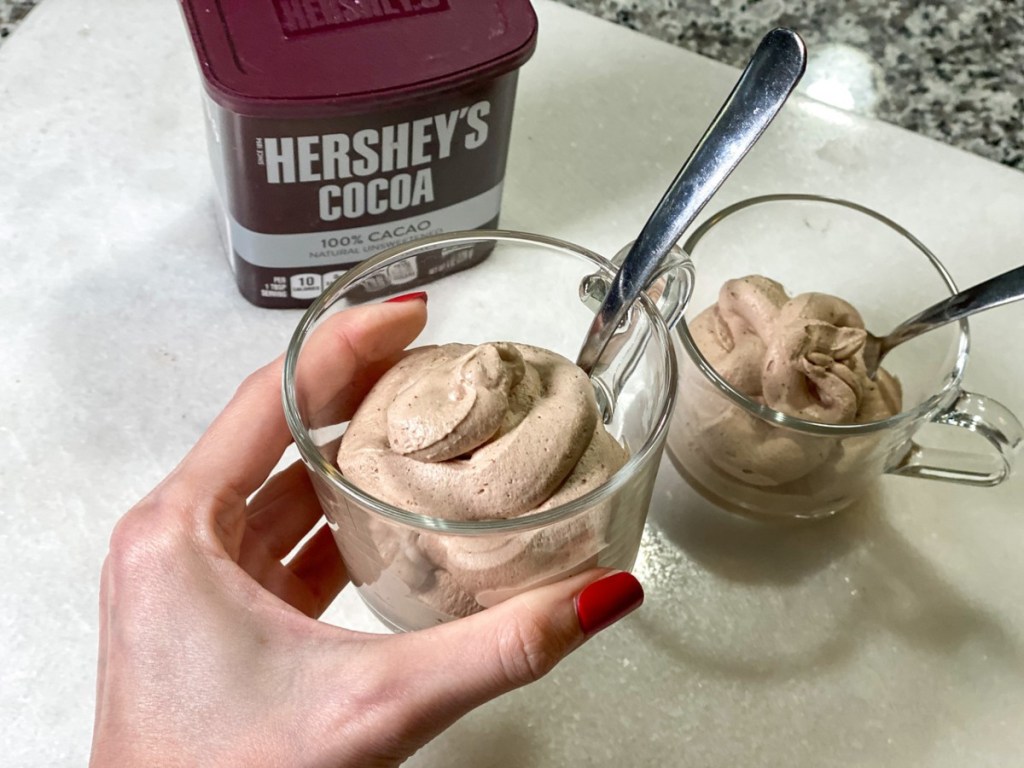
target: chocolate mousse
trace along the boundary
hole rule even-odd
[[[480,521],[518,517],[564,504],[601,485],[626,463],[628,452],[608,433],[600,417],[591,381],[573,362],[551,351],[521,344],[500,342],[478,345],[452,344],[414,349],[382,377],[360,405],[341,441],[337,463],[346,478],[366,493],[404,510],[445,520]],[[437,535],[397,530],[381,523],[372,533],[386,569],[403,572],[400,582],[444,616],[464,616],[501,599],[543,573],[546,582],[586,568],[603,545],[592,514],[527,531],[479,536]]]
[[[886,419],[901,411],[901,383],[883,368],[870,379],[862,356],[866,335],[863,318],[853,306],[836,296],[812,292],[790,297],[781,284],[764,276],[754,275],[728,281],[721,287],[717,302],[700,313],[688,326],[694,342],[719,375],[750,400],[801,420],[833,425],[859,424]],[[875,442],[872,437],[831,438],[788,429],[744,411],[707,382],[695,367],[688,366],[681,385],[682,394],[669,439],[673,454],[690,481],[719,499],[748,498],[744,488],[758,489],[758,506],[767,504],[765,493],[777,493],[780,513],[789,513],[798,497],[823,493],[841,494],[843,484],[862,482],[861,469]]]

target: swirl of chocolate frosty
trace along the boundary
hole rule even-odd
[[[882,369],[874,382],[868,378],[862,352],[866,339],[863,320],[855,308],[841,299],[824,293],[804,293],[790,299],[781,285],[760,275],[727,281],[722,287],[718,303],[704,311],[692,324],[694,339],[717,371],[741,392],[781,412],[807,420],[835,424],[858,423],[892,415],[900,409],[899,382]]]
[[[756,275],[725,282],[720,291],[718,302],[700,313],[689,325],[693,339],[720,376],[749,398],[789,415],[816,422],[832,424],[864,423],[889,417],[901,409],[900,383],[883,369],[874,381],[868,377],[862,356],[866,333],[861,315],[849,303],[828,294],[806,293],[790,298],[778,282]],[[681,404],[680,411],[686,417],[687,429],[707,460],[723,472],[751,485],[771,486],[793,482],[834,459],[836,446],[827,440],[780,429],[750,417],[719,396],[697,386]]]
[[[397,394],[387,410],[388,442],[394,452],[420,461],[438,462],[457,457],[479,446],[496,434],[507,416],[511,390],[522,381],[525,370],[522,355],[510,344],[489,344],[476,347],[452,362],[413,380]]]
[[[579,489],[573,498],[602,483],[626,462],[626,452],[602,427],[590,379],[572,362],[548,350],[509,342],[478,345],[450,344],[413,350],[381,378],[359,407],[341,441],[337,462],[344,475],[370,495],[414,512],[457,520],[477,520],[513,517],[533,511],[552,498],[567,502],[562,487]]]

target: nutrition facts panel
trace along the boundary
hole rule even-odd
[[[286,276],[274,275],[269,282],[264,284],[261,294],[265,297],[288,298],[300,300],[312,300],[318,298],[322,292],[344,274],[346,270],[335,270],[323,274],[312,272],[301,272]],[[400,285],[418,278],[419,271],[415,262],[401,262],[388,268],[383,275],[373,276],[366,287],[371,290],[380,290],[389,285]]]
[[[289,298],[299,300],[312,300],[318,298],[322,292],[344,274],[346,270],[342,269],[328,272],[323,274],[311,272],[304,272],[287,275],[273,275],[261,286],[260,295],[264,298]]]
[[[324,286],[324,279],[320,274],[314,273],[301,273],[290,276],[289,290],[290,296],[297,299],[314,299],[320,295]]]

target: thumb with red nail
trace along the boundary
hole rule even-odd
[[[307,539],[323,515],[301,463],[269,477],[290,440],[281,404],[281,360],[253,373],[179,466],[116,525],[101,576],[97,700],[91,766],[185,765],[252,766],[396,766],[467,712],[501,694],[539,679],[590,637],[637,608],[644,598],[640,584],[629,573],[594,570],[519,595],[480,613],[427,630],[399,635],[371,635],[342,629],[316,620],[349,581],[329,529],[323,527]],[[352,309],[335,316],[317,338],[316,352],[339,378],[340,402],[355,404],[422,329],[426,319],[425,296]]]

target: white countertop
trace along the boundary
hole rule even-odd
[[[48,0],[0,51],[0,88],[5,106],[0,194],[0,317],[5,365],[0,385],[0,563],[1,762],[22,766],[84,764],[92,726],[98,572],[113,521],[176,463],[246,373],[283,350],[299,314],[254,309],[237,294],[218,240],[194,64],[175,3],[140,0],[90,0]],[[702,508],[666,463],[659,479],[638,571],[649,596],[642,610],[599,637],[539,684],[483,707],[418,754],[410,766],[459,766],[1006,766],[1020,764],[1024,741],[1024,483],[1020,475],[995,490],[886,478],[873,498],[834,521],[788,533],[745,524]],[[541,34],[538,52],[521,74],[502,225],[562,237],[610,254],[632,237],[731,87],[736,70],[540,0]],[[712,209],[752,194],[800,190],[847,197],[889,214],[930,245],[963,286],[1019,264],[1024,253],[1024,175],[882,124],[861,120],[808,101],[795,100],[711,205]],[[967,385],[1024,414],[1024,344],[1019,304],[973,320]],[[348,590],[325,617],[348,627],[380,628]]]

